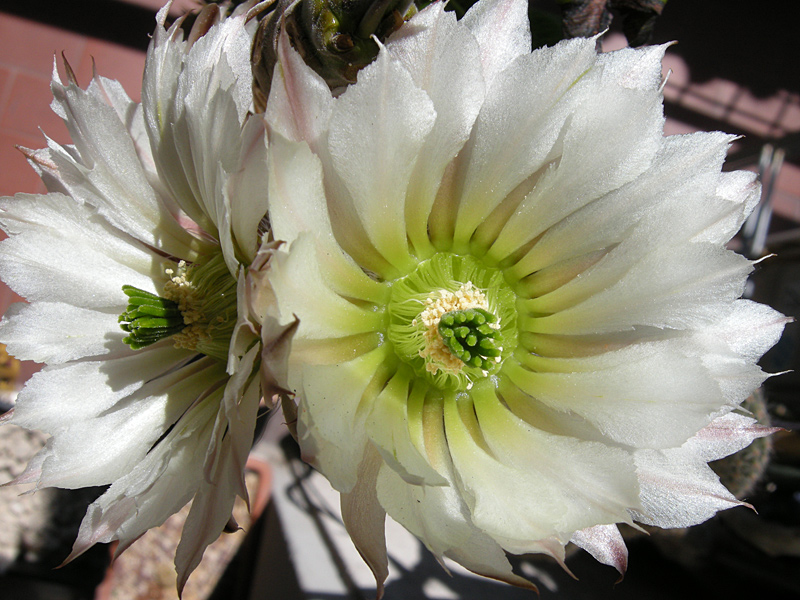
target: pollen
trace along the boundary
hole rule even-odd
[[[189,279],[187,275],[188,268],[185,261],[180,261],[177,268],[177,274],[175,269],[169,268],[164,270],[169,279],[164,286],[164,293],[165,297],[177,303],[187,325],[203,320],[203,316],[197,306],[198,302],[196,298],[194,287]]]
[[[419,356],[425,359],[427,371],[435,375],[439,370],[451,374],[460,374],[466,364],[451,351],[439,332],[439,322],[445,314],[457,311],[464,311],[470,309],[481,309],[485,311],[490,311],[486,295],[471,282],[463,283],[457,291],[441,290],[435,292],[425,300],[425,307],[416,319],[412,320],[413,325],[423,327],[424,346],[419,352]],[[489,325],[493,329],[499,329],[499,319]]]
[[[200,344],[209,340],[210,336],[205,325],[206,318],[199,307],[200,301],[197,297],[195,288],[188,276],[189,267],[184,261],[180,261],[176,269],[168,268],[164,271],[169,278],[164,287],[164,296],[178,305],[186,327],[179,333],[172,336],[175,347],[191,350],[197,349]]]
[[[173,262],[163,270],[167,280],[164,284],[162,297],[128,285],[123,286],[123,292],[129,298],[128,309],[119,317],[120,327],[129,334],[123,341],[135,350],[140,349],[166,338],[171,338],[175,347],[198,352],[227,362],[230,341],[237,319],[237,280],[231,274],[226,264],[222,252],[217,252],[204,262],[191,264],[181,261],[176,266]]]

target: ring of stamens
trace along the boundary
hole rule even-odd
[[[163,288],[163,297],[128,285],[123,286],[123,291],[128,298],[128,308],[119,318],[120,326],[129,335],[122,340],[135,351],[170,337],[175,347],[195,351],[226,362],[230,340],[237,318],[237,280],[230,274],[221,251],[202,264],[187,265],[183,260],[175,268],[173,264],[164,270],[167,280]]]
[[[486,265],[477,257],[440,252],[419,263],[413,271],[391,283],[391,293],[386,312],[386,339],[393,347],[395,356],[411,367],[421,380],[426,381],[432,389],[461,391],[469,389],[480,380],[490,377],[500,369],[504,359],[512,353],[517,344],[516,294],[505,282],[503,271],[492,265]]]
[[[426,370],[434,375],[440,370],[452,374],[460,374],[466,365],[476,367],[485,370],[482,360],[479,365],[471,361],[473,353],[464,349],[456,332],[451,328],[457,315],[464,316],[465,320],[459,324],[465,324],[467,313],[473,320],[475,314],[482,314],[486,324],[491,323],[493,331],[499,328],[497,317],[490,312],[486,295],[471,282],[465,282],[454,292],[444,289],[434,293],[425,300],[425,308],[411,324],[421,324],[425,328],[423,334],[425,342],[424,347],[419,350],[419,356],[425,359]],[[444,331],[450,333],[443,334],[441,326],[442,319],[446,320]]]

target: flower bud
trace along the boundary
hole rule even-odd
[[[277,60],[277,41],[281,28],[285,27],[293,45],[308,65],[324,79],[333,90],[355,82],[358,71],[374,59],[378,51],[378,45],[375,40],[382,41],[399,28],[404,21],[417,11],[412,0],[280,0],[275,4],[265,7],[254,43],[251,57],[254,79],[254,93],[257,111],[264,111],[269,93],[274,66]]]

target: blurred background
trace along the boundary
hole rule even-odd
[[[670,0],[652,26],[652,43],[675,41],[664,60],[666,134],[717,129],[742,136],[731,148],[726,168],[760,171],[763,183],[762,203],[731,247],[753,258],[765,257],[751,278],[748,295],[789,315],[800,315],[800,7],[794,2],[789,10],[747,0]],[[769,380],[750,408],[763,421],[785,428],[746,455],[717,466],[721,476],[740,492],[759,512],[737,507],[690,531],[637,535],[630,531],[630,563],[627,578],[616,586],[617,572],[578,552],[568,562],[580,581],[574,581],[551,562],[525,557],[516,560],[517,569],[540,585],[542,598],[593,599],[676,598],[690,594],[713,598],[750,595],[765,598],[800,598],[800,376],[797,325],[789,325],[780,343],[761,362],[766,372],[790,372]],[[336,495],[323,479],[303,464],[280,422],[264,414],[249,465],[248,482],[252,492],[251,515],[243,505],[236,508],[245,531],[223,536],[210,550],[184,593],[184,599],[357,599],[374,597],[374,581],[347,538],[338,515]],[[0,195],[46,191],[17,147],[44,147],[44,134],[63,144],[70,142],[65,126],[51,110],[49,84],[56,56],[63,77],[62,53],[84,87],[94,72],[120,81],[133,99],[139,101],[145,53],[162,0],[0,0]],[[12,600],[175,599],[172,559],[185,512],[146,535],[109,567],[110,548],[101,545],[63,569],[54,570],[68,553],[85,508],[101,490],[44,490],[22,497],[18,488],[0,488],[0,598]],[[532,599],[529,593],[477,578],[454,566],[448,575],[413,537],[392,522],[388,527],[391,569],[386,599]],[[5,426],[0,428],[0,484],[15,477],[44,441],[42,435]],[[562,35],[559,0],[532,0],[531,16],[536,44],[554,43]],[[10,359],[0,354],[0,412],[12,406],[16,391],[38,366]],[[611,0],[611,24],[601,43],[606,51],[626,46],[625,7],[664,4],[657,0]],[[195,0],[174,0],[169,14],[174,18],[197,7]],[[0,313],[19,298],[0,283]],[[461,0],[449,6],[461,12],[470,4]]]

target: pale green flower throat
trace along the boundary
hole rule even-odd
[[[176,347],[196,351],[226,362],[231,337],[237,318],[236,291],[237,282],[228,269],[222,254],[218,253],[205,263],[188,265],[182,261],[174,268],[167,268],[165,272],[169,278],[164,287],[162,297],[129,285],[123,286],[122,290],[128,297],[128,309],[119,318],[121,328],[130,335],[122,340],[135,351],[167,338],[171,338]]]
[[[387,311],[388,319],[387,335],[398,357],[411,366],[417,375],[439,389],[466,390],[478,381],[497,372],[505,357],[511,354],[517,343],[515,296],[498,269],[487,266],[474,257],[439,252],[430,259],[420,262],[412,272],[393,282]]]

